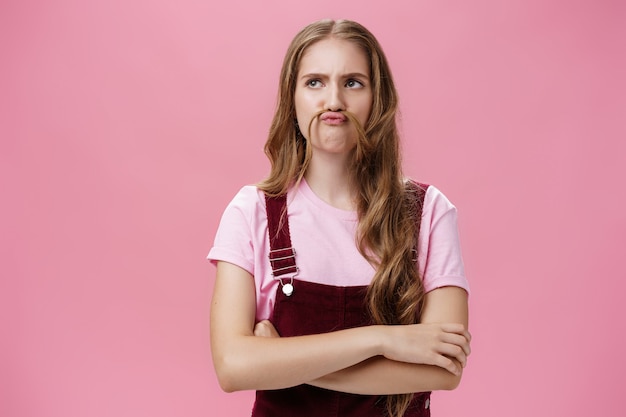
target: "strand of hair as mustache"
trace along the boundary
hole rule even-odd
[[[340,113],[347,117],[349,121],[353,124],[361,140],[366,138],[366,137],[364,128],[354,114],[348,111],[344,110],[338,110],[333,112]],[[324,114],[329,112],[329,110],[320,110],[313,115],[308,125],[307,131],[308,133],[308,137],[311,137],[311,132],[313,124],[320,116]]]

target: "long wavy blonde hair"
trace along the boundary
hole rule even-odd
[[[299,32],[289,46],[281,69],[277,106],[265,147],[265,151],[271,163],[270,175],[257,186],[271,196],[283,195],[303,178],[311,157],[311,148],[296,127],[294,98],[296,77],[301,59],[307,48],[318,41],[332,37],[353,42],[363,50],[369,59],[373,99],[371,113],[364,127],[349,112],[345,113],[358,131],[358,139],[351,161],[352,180],[357,188],[357,210],[359,220],[356,243],[360,252],[375,268],[375,274],[368,288],[367,301],[373,324],[413,324],[419,321],[424,292],[416,263],[416,240],[419,229],[417,188],[408,187],[402,175],[398,128],[396,124],[398,97],[386,58],[376,38],[360,24],[346,20],[322,20],[309,25]],[[391,417],[403,416],[411,401],[413,394],[387,395],[387,410]]]

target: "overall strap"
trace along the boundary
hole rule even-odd
[[[269,258],[274,277],[276,278],[286,274],[295,274],[298,270],[295,260],[295,251],[292,246],[289,229],[289,225],[287,212],[286,195],[275,197],[270,197],[266,194],[265,196],[270,246],[270,251]]]
[[[298,270],[295,259],[295,250],[292,245],[290,236],[288,216],[287,210],[286,195],[276,197],[272,197],[265,195],[270,247],[270,251],[269,258],[274,277],[279,277],[286,274],[295,274]],[[414,261],[417,262],[417,237],[420,229],[422,210],[426,192],[430,185],[417,182],[409,179],[406,183],[407,191],[415,194],[415,216],[417,224],[416,244],[413,250],[414,256]]]
[[[415,194],[415,217],[417,224],[416,232],[415,243],[413,250],[413,261],[417,263],[418,257],[417,244],[417,240],[419,235],[421,224],[422,211],[424,203],[426,192],[429,186],[430,185],[417,182],[413,180],[407,180],[406,185],[407,191]]]

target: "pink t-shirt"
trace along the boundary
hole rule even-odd
[[[357,222],[357,212],[337,209],[323,201],[311,189],[303,179],[298,188],[288,193],[288,215],[292,244],[296,253],[296,263],[299,269],[296,279],[336,286],[369,285],[375,270],[358,251],[355,241]],[[273,309],[278,280],[274,279],[269,261],[269,243],[264,193],[253,186],[244,186],[227,207],[222,217],[215,239],[214,245],[207,256],[212,262],[225,261],[241,267],[254,276],[256,291],[256,320],[268,319]],[[426,193],[422,214],[422,220],[418,242],[418,264],[426,292],[445,286],[457,286],[469,291],[469,286],[465,276],[458,234],[456,209],[438,189],[430,185]]]

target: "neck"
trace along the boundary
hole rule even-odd
[[[332,206],[345,210],[356,210],[355,201],[355,195],[356,191],[349,173],[348,166],[348,158],[344,156],[330,155],[316,156],[314,154],[304,176],[311,190],[321,199]]]

